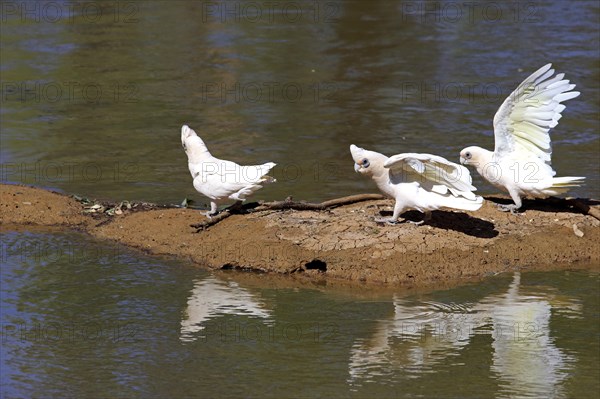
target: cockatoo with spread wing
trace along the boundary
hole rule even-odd
[[[220,204],[229,200],[233,200],[240,204],[250,195],[261,188],[266,184],[277,181],[266,174],[277,164],[270,162],[260,165],[241,166],[233,162],[219,159],[211,155],[205,144],[195,131],[185,125],[181,128],[181,141],[188,158],[188,166],[193,179],[194,188],[211,200],[211,209],[207,216],[215,215]]]
[[[495,186],[508,191],[515,204],[498,206],[500,210],[513,212],[522,207],[522,196],[542,198],[563,193],[583,183],[584,177],[554,177],[556,173],[551,166],[551,144],[549,130],[557,125],[565,106],[562,102],[577,97],[581,93],[571,90],[576,87],[564,78],[564,73],[552,77],[554,70],[547,64],[525,79],[502,104],[493,119],[495,143],[494,152],[475,146],[464,148],[459,155],[462,164],[475,166],[479,174]]]
[[[407,153],[395,155],[391,157],[351,145],[350,150],[355,163],[354,167],[356,172],[369,176],[374,180],[380,190],[386,195],[395,199],[393,216],[389,219],[375,220],[380,222],[396,223],[401,213],[409,209],[414,209],[425,213],[425,221],[429,219],[432,210],[443,208],[449,208],[472,211],[479,209],[483,203],[483,198],[472,193],[477,189],[471,184],[471,177],[467,168],[449,161],[442,157],[428,154]]]

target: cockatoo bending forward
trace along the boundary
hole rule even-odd
[[[378,222],[396,223],[401,213],[409,209],[414,209],[425,213],[425,221],[429,219],[432,211],[442,208],[449,208],[474,211],[480,208],[483,203],[483,198],[472,193],[477,189],[471,184],[471,177],[467,168],[449,161],[442,157],[428,154],[408,153],[400,154],[389,157],[376,152],[366,150],[351,144],[350,150],[355,163],[354,167],[356,172],[369,176],[374,180],[380,190],[386,195],[396,200],[392,218],[376,220]]]

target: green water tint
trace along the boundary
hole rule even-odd
[[[74,233],[7,232],[2,235],[2,397],[334,397],[593,397],[599,388],[598,273],[582,271],[541,273],[509,273],[478,283],[440,291],[428,291],[326,288],[305,289],[284,279],[235,273],[212,274],[183,264],[144,257],[116,245],[99,243]]]
[[[265,8],[259,19],[252,19],[252,10],[234,1],[226,11],[224,2],[154,1],[123,3],[117,15],[108,3],[100,17],[93,19],[93,7],[76,9],[72,19],[65,9],[55,24],[42,3],[30,6],[39,10],[40,22],[11,8],[1,26],[2,84],[2,181],[22,182],[94,198],[179,204],[186,197],[201,205],[208,202],[193,189],[179,135],[181,125],[188,124],[198,132],[216,156],[246,164],[278,162],[273,172],[279,183],[264,188],[253,197],[267,200],[293,198],[316,201],[376,190],[372,183],[355,174],[348,147],[351,143],[390,155],[403,152],[429,152],[458,163],[460,149],[473,144],[493,149],[492,117],[504,99],[525,77],[549,61],[575,83],[582,96],[569,102],[559,125],[551,132],[554,144],[553,165],[561,176],[588,176],[587,185],[572,192],[577,196],[600,197],[598,114],[600,94],[597,66],[597,3],[584,1],[569,2],[568,12],[559,1],[531,5],[494,3],[493,9],[460,5],[454,20],[451,7],[425,12],[423,2],[363,1],[326,2],[316,11],[303,2],[296,21],[289,21],[298,2],[286,9],[283,3],[269,14]],[[498,192],[472,171],[480,194]]]
[[[355,175],[348,147],[352,143],[389,155],[402,152],[429,152],[457,162],[461,148],[473,144],[493,148],[492,117],[504,99],[525,77],[549,61],[578,87],[582,96],[569,102],[559,125],[553,131],[553,165],[560,175],[587,176],[587,185],[572,192],[577,196],[600,198],[598,122],[599,99],[597,2],[589,1],[520,3],[498,2],[491,6],[428,2],[359,1],[281,4],[270,19],[265,12],[259,20],[239,2],[230,2],[239,18],[220,17],[224,2],[107,2],[99,19],[79,4],[71,20],[64,9],[58,21],[46,7],[68,7],[58,2],[32,2],[33,15],[20,15],[24,2],[4,2],[0,33],[1,79],[0,146],[1,182],[19,182],[58,189],[90,198],[180,204],[184,198],[206,203],[193,189],[179,135],[182,123],[194,127],[217,157],[249,164],[273,161],[279,164],[272,172],[279,182],[258,192],[253,199],[306,199],[315,201],[376,190],[372,183]],[[370,290],[301,289],[279,284],[266,275],[249,282],[238,274],[212,275],[184,264],[155,260],[75,234],[5,233],[2,238],[2,303],[1,388],[3,397],[573,397],[597,397],[599,376],[598,274],[588,272],[512,273],[453,289],[412,295],[404,291],[386,294]],[[497,192],[472,173],[480,194]]]

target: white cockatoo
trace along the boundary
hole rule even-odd
[[[424,221],[429,219],[432,210],[443,208],[450,208],[473,211],[479,209],[483,203],[483,198],[472,193],[477,189],[471,184],[471,177],[467,168],[449,161],[442,157],[428,154],[407,153],[395,155],[391,157],[351,145],[350,150],[355,163],[354,167],[356,172],[369,176],[374,180],[378,187],[385,195],[395,199],[393,216],[388,219],[375,220],[379,222],[395,223],[402,212],[409,209],[415,209],[426,214]]]
[[[181,128],[181,141],[188,158],[188,166],[193,179],[194,188],[199,192],[211,200],[211,209],[207,216],[216,215],[219,204],[231,200],[237,201],[238,204],[244,201],[247,197],[265,185],[277,181],[266,174],[277,164],[270,162],[260,165],[241,166],[233,162],[216,158],[212,156],[204,143],[194,130],[185,125]]]
[[[569,188],[579,186],[585,177],[554,177],[556,173],[551,166],[551,144],[549,130],[557,125],[565,106],[562,102],[577,97],[581,93],[571,90],[576,86],[564,78],[563,72],[553,77],[554,71],[548,63],[523,81],[501,105],[493,119],[495,143],[494,152],[475,146],[464,148],[459,155],[462,164],[475,166],[479,174],[496,187],[508,191],[515,204],[499,205],[500,210],[514,212],[522,206],[521,196],[527,196],[542,198],[566,192]]]

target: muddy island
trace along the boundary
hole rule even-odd
[[[370,283],[423,285],[432,283],[482,277],[511,270],[546,270],[587,267],[598,268],[600,263],[600,222],[599,218],[600,202],[586,199],[557,199],[524,201],[525,212],[518,214],[498,212],[495,204],[510,201],[499,197],[487,197],[483,207],[475,212],[434,211],[431,221],[423,225],[404,223],[395,225],[377,224],[373,218],[392,214],[393,200],[382,199],[376,194],[366,196],[358,202],[299,210],[284,206],[286,201],[279,201],[281,209],[257,209],[249,214],[233,214],[215,224],[200,228],[207,220],[198,210],[144,203],[90,201],[82,198],[26,186],[2,184],[0,188],[0,222],[4,232],[19,226],[54,226],[81,231],[99,239],[111,240],[153,255],[172,256],[211,269],[237,269],[295,275],[310,279],[358,281]],[[401,216],[414,221],[422,219],[420,212],[410,211]]]

